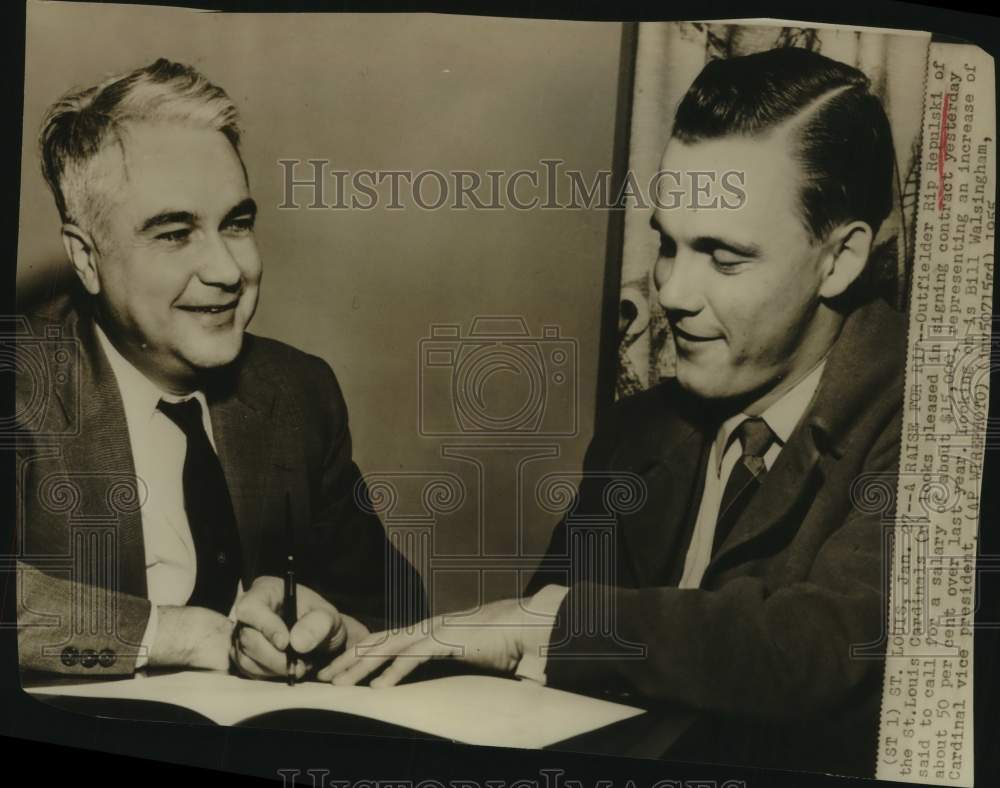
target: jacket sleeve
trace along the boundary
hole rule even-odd
[[[777,721],[812,718],[843,703],[882,668],[880,660],[852,655],[852,647],[875,643],[882,636],[885,617],[882,520],[880,516],[851,510],[842,526],[828,533],[803,581],[768,590],[762,579],[752,576],[735,577],[714,590],[667,587],[622,588],[596,585],[586,581],[573,585],[561,605],[550,641],[548,676],[551,684],[571,686],[590,685],[615,688],[709,712]],[[898,410],[885,426],[867,456],[862,473],[895,474],[898,465],[900,418]],[[645,645],[644,657],[613,659],[593,654],[614,654],[621,640]],[[600,619],[585,631],[571,622],[595,620]]]
[[[334,373],[324,361],[315,358],[318,380],[313,396],[320,399],[327,411],[329,430],[308,536],[309,544],[299,548],[305,560],[301,581],[323,595],[344,612],[360,620],[372,631],[413,623],[427,616],[427,602],[422,579],[409,562],[390,541],[378,516],[372,511],[360,470],[352,459],[352,445],[346,404]]]
[[[130,675],[134,672],[139,648],[150,616],[150,603],[147,599],[97,586],[72,577],[69,571],[59,572],[22,554],[14,563],[16,580],[13,584],[16,600],[17,636],[19,663],[22,671],[37,671],[75,675],[98,676]],[[37,513],[40,507],[26,505],[22,477],[19,471],[16,475],[15,498],[18,535],[32,527],[32,512]],[[18,538],[14,544],[24,546]]]
[[[138,649],[128,643],[140,643],[149,618],[151,604],[148,600],[122,593],[114,593],[49,574],[19,559],[16,563],[16,600],[19,662],[22,670],[93,676],[131,675],[135,669]],[[110,632],[88,631],[75,626],[74,613],[85,613],[89,605],[95,606],[90,612],[100,618],[108,618],[113,624]]]

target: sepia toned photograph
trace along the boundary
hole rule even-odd
[[[993,328],[996,109],[993,57],[977,46],[919,30],[854,27],[775,19],[615,23],[431,14],[229,13],[124,4],[28,2],[15,315],[4,316],[0,348],[15,380],[15,410],[0,432],[16,473],[14,538],[0,564],[13,597],[20,685],[36,704],[97,718],[355,735],[562,753],[741,767],[955,786],[975,785],[974,759],[993,734],[974,730],[973,638],[982,624],[980,526],[984,458],[997,432],[988,414]],[[317,785],[291,763],[274,779]]]

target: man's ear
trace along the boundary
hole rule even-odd
[[[96,296],[100,291],[100,280],[97,262],[98,252],[91,236],[77,225],[65,222],[62,226],[62,241],[68,257],[77,275],[88,293]]]
[[[832,231],[824,245],[823,278],[819,291],[821,298],[832,299],[843,294],[860,275],[865,268],[873,242],[873,235],[870,225],[861,221],[857,221],[839,227]]]

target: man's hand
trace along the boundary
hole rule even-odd
[[[347,646],[352,646],[370,634],[367,627],[352,617],[341,613],[318,593],[300,584],[296,588],[298,618],[290,633],[282,618],[284,583],[281,578],[264,576],[258,578],[236,604],[237,629],[233,642],[232,661],[242,674],[257,678],[287,676],[286,648],[290,642],[299,657],[294,664],[296,678],[300,679],[312,670],[325,666]]]
[[[226,671],[229,667],[233,625],[230,620],[216,611],[201,607],[171,606],[159,606],[157,610],[158,620],[155,639],[150,648],[148,666],[153,667],[186,667]]]
[[[400,630],[373,634],[348,649],[318,674],[317,678],[339,685],[354,685],[388,661],[393,660],[382,674],[371,681],[373,687],[393,686],[417,667],[430,659],[455,658],[479,667],[505,672],[513,672],[527,649],[533,649],[545,643],[551,630],[551,622],[525,610],[520,600],[509,599],[491,603],[476,609],[434,617],[418,624],[409,630]]]

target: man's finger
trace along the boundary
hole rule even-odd
[[[390,645],[395,637],[389,630],[374,633],[370,633],[358,642],[351,644],[325,667],[317,673],[317,679],[321,681],[329,681],[336,675],[346,670],[368,654],[379,654],[384,651],[388,654],[396,653]]]
[[[240,673],[247,677],[257,679],[272,677],[274,674],[258,663],[255,659],[240,648],[239,644],[234,644],[235,657],[234,661]]]
[[[446,645],[430,638],[426,638],[412,645],[398,655],[392,663],[382,674],[371,681],[371,686],[379,688],[393,686],[412,672],[415,668],[431,659],[454,655],[455,647]]]
[[[405,649],[408,638],[398,637],[391,637],[382,644],[371,637],[349,649],[353,662],[341,672],[333,677],[332,683],[339,686],[353,685],[377,669],[386,662]]]
[[[237,621],[263,634],[277,650],[282,651],[287,647],[289,640],[289,632],[281,617],[271,607],[265,591],[270,586],[264,586],[259,592],[256,587],[243,596],[236,605],[235,612]]]
[[[341,647],[346,637],[342,619],[338,612],[331,606],[314,608],[301,617],[293,627],[290,635],[292,647],[298,652],[303,654],[310,653],[321,644],[329,644],[330,650]]]
[[[393,657],[387,656],[380,656],[378,657],[364,657],[344,671],[334,676],[331,683],[337,686],[353,686],[377,669],[388,660]]]
[[[359,657],[356,644],[348,647],[324,667],[319,670],[316,677],[320,681],[329,681],[336,675],[347,669],[353,665],[358,661]]]
[[[286,671],[286,659],[284,651],[276,649],[268,639],[259,631],[243,624],[237,635],[237,650],[249,656],[272,676]]]
[[[356,645],[349,647],[335,658],[325,667],[320,670],[317,674],[317,680],[325,682],[329,681],[335,676],[339,674],[357,662],[359,657]]]

